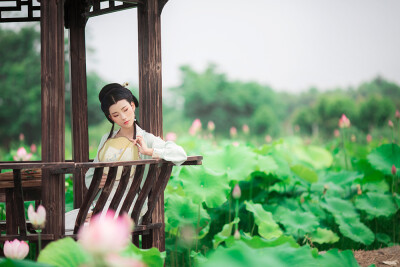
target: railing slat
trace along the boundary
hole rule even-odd
[[[140,188],[141,180],[142,182],[145,166],[143,165],[138,165],[136,168],[134,177],[131,186],[127,195],[121,208],[120,213],[121,214],[124,212],[129,212],[130,206],[131,208],[132,203]]]
[[[129,180],[132,166],[125,166],[123,169],[119,183],[116,191],[110,204],[109,209],[111,209],[115,211],[117,211],[117,209],[125,191],[127,187]]]
[[[115,182],[118,169],[118,167],[111,167],[109,170],[106,182],[103,189],[101,194],[97,202],[93,211],[93,215],[97,214],[102,211],[113,188]]]

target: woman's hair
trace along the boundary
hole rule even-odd
[[[105,115],[108,120],[112,123],[112,127],[108,139],[112,136],[114,128],[114,123],[110,117],[109,108],[114,104],[121,100],[125,100],[129,103],[134,102],[136,109],[139,105],[137,98],[133,95],[131,91],[123,86],[117,83],[112,83],[105,85],[102,89],[99,94],[99,99],[101,104],[101,108]],[[136,124],[138,124],[137,119],[134,122],[134,132],[133,139],[136,139]]]

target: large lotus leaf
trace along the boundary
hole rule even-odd
[[[400,209],[400,195],[399,195],[395,193],[394,194],[394,200],[396,204],[398,209]]]
[[[164,260],[165,254],[160,252],[157,248],[154,247],[150,249],[141,249],[130,243],[130,244],[124,251],[120,256],[133,258],[137,259],[146,264],[146,266],[163,267],[164,265]]]
[[[314,183],[318,181],[318,176],[316,172],[307,167],[303,165],[295,165],[291,167],[292,172],[302,179],[310,183]]]
[[[240,219],[237,217],[235,220],[229,223],[224,225],[221,232],[217,233],[214,237],[212,243],[213,241],[213,245],[214,249],[222,242],[232,235],[232,230],[233,226],[237,223],[239,223]]]
[[[38,263],[30,260],[22,260],[6,258],[0,258],[0,266],[3,267],[54,267],[51,265],[46,264],[42,263]]]
[[[312,199],[310,200],[305,202],[301,204],[301,206],[304,210],[312,213],[318,218],[321,220],[327,219],[326,218],[327,214],[325,210],[320,206],[319,201],[315,200],[316,199]]]
[[[53,266],[62,267],[73,267],[82,265],[90,260],[90,258],[84,251],[80,244],[69,237],[68,237],[50,243],[41,251],[37,260],[37,261],[41,263],[45,263]]]
[[[249,247],[256,249],[267,247],[273,247],[282,245],[286,243],[287,243],[292,247],[296,248],[300,247],[300,246],[292,236],[281,235],[280,237],[273,239],[268,240],[259,236],[255,235],[256,236],[251,236],[250,234],[244,233],[241,237],[241,241],[245,242]],[[225,240],[225,243],[228,248],[238,241],[232,236],[231,236]]]
[[[326,197],[325,200],[320,203],[321,207],[325,209],[330,212],[333,216],[340,216],[355,217],[359,216],[359,214],[356,210],[352,202],[338,198],[332,197]]]
[[[327,243],[332,244],[337,242],[338,240],[339,242],[339,236],[332,231],[328,229],[320,228],[316,228],[318,229],[314,232],[310,234],[311,240],[312,242],[322,244]]]
[[[317,195],[321,196],[326,189],[325,196],[326,197],[333,197],[344,196],[347,191],[342,187],[332,182],[323,182],[319,181],[318,183],[315,183],[311,185],[311,190],[312,192],[317,194]]]
[[[278,169],[278,166],[272,156],[266,155],[267,156],[262,155],[258,155],[258,167],[259,171],[265,172],[266,174],[273,173]]]
[[[397,210],[397,209],[394,203],[391,195],[384,194],[376,192],[368,192],[356,197],[355,206],[359,209],[364,211],[368,214],[374,217],[379,217],[381,216],[388,217],[394,214]]]
[[[167,223],[173,228],[175,228],[179,226],[183,226],[190,225],[194,227],[197,227],[199,205],[194,204],[190,198],[186,198],[176,195],[177,196],[172,196],[167,199],[166,203],[165,214]],[[200,204],[200,219],[199,226],[201,229],[207,227],[210,221],[210,217]]]
[[[254,216],[255,222],[258,226],[258,231],[261,236],[267,239],[271,239],[276,238],[282,235],[282,232],[279,226],[274,220],[271,213],[263,209],[263,207],[259,204],[253,204],[255,203],[245,201],[246,209],[251,212],[252,212]]]
[[[338,185],[343,186],[347,186],[352,184],[356,182],[360,184],[361,178],[364,176],[361,174],[356,172],[352,172],[343,170],[339,172],[326,172],[323,174],[321,173],[319,177],[321,182],[325,184],[331,182]]]
[[[340,253],[338,249],[331,249],[325,253],[320,255],[317,257],[317,261],[319,264],[319,266],[330,267],[344,266],[349,267],[359,267],[359,265],[354,256],[353,252],[349,250],[341,251]]]
[[[326,149],[316,146],[309,145],[307,146],[300,145],[302,146],[295,146],[291,147],[290,151],[301,161],[306,163],[312,166],[316,169],[328,168],[332,164],[333,158],[331,154]]]
[[[233,180],[236,181],[242,181],[247,179],[250,173],[254,171],[257,165],[257,154],[252,151],[249,147],[245,146],[237,146],[229,145],[224,147],[224,149],[210,152],[204,155],[204,159],[203,161],[204,165],[218,173],[227,173],[229,181]]]
[[[199,204],[205,202],[208,208],[213,208],[217,207],[225,203],[227,199],[227,195],[230,188],[227,179],[226,174],[216,174],[206,168],[202,165],[203,166],[189,166],[184,168],[181,172],[179,178],[183,185],[184,190],[187,196],[190,196],[194,203]]]
[[[274,160],[278,167],[278,168],[275,172],[276,175],[282,180],[292,176],[292,172],[291,172],[289,164],[287,160],[277,152],[275,151],[270,154],[270,155]]]
[[[373,181],[366,183],[362,185],[362,191],[371,192],[380,192],[382,193],[387,192],[389,191],[389,187],[388,183],[384,180],[379,180],[381,181]]]
[[[339,229],[342,234],[348,238],[353,240],[364,244],[367,245],[371,244],[374,240],[375,238],[374,233],[365,225],[361,222],[360,223],[359,217],[352,217],[336,216],[335,219],[336,221],[339,225]]]
[[[310,212],[303,212],[299,210],[293,211],[288,210],[288,212],[280,216],[281,220],[279,221],[285,228],[285,233],[293,235],[296,238],[300,237],[307,233],[310,233],[315,231],[319,225],[319,220],[315,215]]]
[[[376,233],[376,237],[377,241],[378,241],[387,245],[388,244],[392,241],[391,240],[390,236],[386,235],[388,234],[382,233]]]
[[[384,174],[391,175],[392,164],[399,168],[400,164],[400,147],[396,144],[392,143],[394,144],[385,144],[377,148],[370,153],[367,157],[372,166],[376,169],[383,172]]]

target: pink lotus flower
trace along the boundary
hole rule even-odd
[[[36,213],[31,203],[30,206],[28,208],[28,218],[32,224],[35,229],[43,229],[45,225],[46,219],[46,212],[45,208],[41,205],[38,206],[37,211]]]
[[[393,163],[391,171],[392,175],[394,175],[395,176],[397,171],[396,167]]]
[[[346,114],[342,114],[342,116],[339,121],[338,126],[339,124],[339,128],[349,128],[350,126],[350,120],[344,115]]]
[[[399,110],[396,110],[395,117],[398,119],[400,119],[400,114]]]
[[[238,147],[239,146],[239,142],[236,141],[232,143],[233,146]]]
[[[208,130],[212,132],[213,130],[214,132],[215,126],[215,125],[213,121],[209,121],[207,126]]]
[[[177,136],[174,132],[170,132],[166,134],[166,140],[169,141],[176,141]]]
[[[232,192],[232,197],[235,199],[239,199],[241,196],[241,190],[238,184],[236,184]]]
[[[270,143],[272,141],[272,137],[270,135],[266,135],[265,137],[265,141],[268,143]]]
[[[340,131],[337,129],[334,130],[334,135],[336,138],[340,136]]]
[[[231,127],[230,130],[230,134],[232,138],[236,137],[237,135],[237,129],[235,127]]]
[[[22,133],[19,134],[19,139],[20,141],[24,141],[25,137],[24,139],[24,134]]]
[[[197,132],[201,130],[201,126],[202,126],[200,119],[198,119],[198,118],[194,120],[189,130],[190,135],[194,136]]]
[[[372,140],[372,137],[369,133],[366,137],[366,140],[369,144]]]
[[[7,258],[16,259],[23,259],[27,256],[29,251],[29,247],[27,243],[24,241],[20,241],[16,239],[13,241],[7,241],[5,242],[3,252],[4,250],[4,254]]]
[[[388,122],[388,126],[392,128],[394,127],[394,125],[392,121],[390,119]]]
[[[15,161],[24,161],[29,160],[32,156],[32,155],[30,152],[29,155],[24,147],[20,147],[17,151],[17,155],[13,157]]]
[[[133,228],[133,220],[126,214],[125,214],[115,219],[115,211],[109,210],[104,217],[100,213],[92,218],[91,219],[89,226],[81,227],[78,233],[78,239],[85,250],[94,255],[103,255],[113,253],[117,253],[121,251],[129,244],[130,240],[131,232]]]
[[[241,237],[240,232],[236,229],[235,233],[234,234],[234,238],[235,240],[239,240]]]
[[[242,127],[243,132],[246,134],[248,134],[250,130],[249,131],[249,126],[246,124],[245,123]]]
[[[37,151],[37,146],[34,144],[33,143],[30,147],[30,149],[32,153],[36,153]]]

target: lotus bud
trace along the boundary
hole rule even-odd
[[[235,199],[239,199],[241,196],[241,190],[238,184],[236,184],[232,192],[232,197]]]
[[[241,238],[240,232],[239,232],[237,228],[234,234],[234,239],[236,240],[240,240]]]
[[[300,202],[302,205],[305,201],[304,197],[302,196],[301,195]]]
[[[328,185],[324,185],[323,195],[325,195],[327,191],[329,188],[329,186]]]
[[[36,153],[37,151],[37,146],[34,144],[33,143],[30,147],[30,149],[32,153]]]
[[[270,135],[266,135],[265,137],[265,141],[268,143],[270,143],[272,141],[272,137]]]
[[[390,119],[388,122],[388,126],[392,128],[394,127],[393,123]]]
[[[245,123],[242,127],[242,129],[245,134],[249,134],[249,126],[246,124]]]
[[[215,125],[213,121],[209,121],[207,126],[208,130],[212,132],[213,130],[214,132],[215,126]]]
[[[372,137],[369,133],[366,137],[366,140],[369,144],[372,140]]]
[[[166,134],[166,140],[169,141],[176,141],[177,136],[176,133],[172,132],[170,132]]]
[[[338,126],[339,124],[339,128],[349,128],[350,126],[350,121],[346,116],[345,114],[342,114],[342,116],[339,121]]]
[[[230,130],[230,136],[233,138],[237,136],[237,129],[235,127],[231,127]]]
[[[5,242],[3,250],[4,254],[7,258],[16,259],[23,259],[27,256],[29,251],[29,247],[27,243],[24,241],[20,241],[16,239],[13,241],[7,241]]]
[[[361,186],[358,184],[357,185],[357,194],[360,195],[362,194]]]
[[[239,142],[236,141],[232,143],[233,146],[238,147],[239,146]]]
[[[337,129],[334,130],[334,135],[336,138],[340,136],[340,131]]]
[[[354,142],[356,141],[356,137],[353,133],[351,136],[351,141]]]
[[[395,117],[398,119],[400,119],[400,114],[399,110],[396,110]]]
[[[393,163],[391,171],[392,175],[394,175],[395,176],[397,171],[396,167]]]
[[[45,225],[46,219],[46,212],[45,208],[41,205],[38,206],[37,212],[35,212],[33,207],[32,204],[28,207],[28,218],[35,229],[43,229]]]

